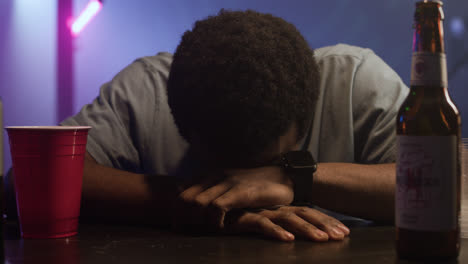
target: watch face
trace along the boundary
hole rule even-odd
[[[283,157],[285,164],[286,167],[293,169],[308,169],[312,168],[315,169],[317,165],[310,152],[308,151],[293,151],[286,153]]]

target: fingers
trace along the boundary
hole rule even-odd
[[[315,241],[342,240],[350,233],[349,229],[346,227],[339,221],[334,218],[314,209],[306,207],[301,207],[285,206],[275,210],[265,210],[259,213],[260,214],[268,218],[273,222],[281,226],[287,230],[298,236]]]
[[[350,235],[350,230],[343,224],[338,220],[319,211],[311,208],[305,207],[295,207],[295,213],[300,217],[308,222],[313,225],[327,233],[332,240],[342,240],[346,236]]]
[[[196,184],[188,188],[181,193],[177,202],[177,211],[173,220],[173,228],[178,229],[192,229],[215,230],[223,227],[225,212],[226,212],[217,207],[212,205],[212,201],[214,200],[231,188],[227,183],[221,183],[217,185],[211,186],[212,183],[204,183],[202,184]]]
[[[252,195],[249,195],[249,193],[242,189],[237,187],[233,187],[233,188],[226,192],[224,194],[213,201],[213,205],[217,207],[222,209],[224,211],[229,211],[233,208],[241,208],[248,207],[249,203],[253,199]]]
[[[192,201],[195,197],[206,189],[206,186],[203,184],[197,184],[188,188],[182,192],[179,196],[182,200],[188,202],[188,201]]]
[[[273,222],[278,223],[287,230],[295,234],[304,238],[319,242],[328,241],[329,235],[312,224],[306,221],[292,212],[288,212],[277,215],[279,216],[273,218]]]
[[[219,184],[209,188],[199,193],[198,194],[194,199],[196,203],[202,206],[206,206],[213,202],[214,201],[219,197],[228,191],[231,187],[226,183],[223,182]]]
[[[290,241],[294,240],[294,236],[298,236],[318,242],[322,242],[330,240],[343,240],[349,233],[349,229],[345,227],[342,223],[337,220],[314,209],[306,207],[301,207],[285,206],[275,210],[265,210],[258,212],[254,212],[234,210],[227,214],[226,219],[226,230],[230,230],[236,232],[251,232],[261,234],[276,239],[284,241]],[[334,229],[341,229],[335,232]],[[232,212],[238,212],[237,214]]]
[[[227,211],[223,209],[213,205],[212,202],[227,191],[229,190],[230,186],[224,183],[221,183],[205,190],[200,193],[195,197],[194,202],[197,206],[202,208],[205,212],[205,224],[212,226],[215,228],[222,228],[224,225],[224,218]]]
[[[204,207],[208,206],[210,204],[219,197],[225,193],[231,188],[230,185],[224,182],[220,182],[222,183],[213,186],[210,184],[205,183],[203,184],[197,184],[190,187],[185,190],[180,194],[179,198],[184,202]]]
[[[280,226],[274,223],[268,218],[256,213],[245,212],[239,216],[235,219],[228,221],[233,223],[228,227],[237,232],[250,232],[260,234],[276,239],[283,241],[289,242],[294,240],[294,235],[284,229]]]
[[[254,183],[242,185],[236,185],[228,190],[217,199],[213,201],[213,205],[223,209],[224,211],[228,211],[232,209],[251,208],[255,208],[266,207],[278,204],[288,204],[290,198],[292,201],[292,194],[288,188],[288,187],[280,184],[276,184],[268,182],[262,182],[260,183]]]
[[[287,176],[283,175],[282,170],[277,167],[271,167],[263,167],[259,168],[233,171],[228,172],[227,177],[219,178],[221,177],[211,176],[204,179],[204,184],[196,184],[181,193],[181,198],[185,201],[195,203],[203,207],[210,205],[216,207],[225,212],[227,212],[233,209],[266,207],[278,204],[290,204],[293,199],[293,191],[291,186],[284,179],[289,179]]]

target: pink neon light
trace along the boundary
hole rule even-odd
[[[73,23],[71,27],[72,34],[75,36],[79,34],[92,19],[97,13],[101,10],[102,6],[101,2],[97,0],[91,0],[85,8],[78,17]]]

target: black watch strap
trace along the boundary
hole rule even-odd
[[[286,173],[290,176],[293,183],[294,192],[294,196],[293,205],[297,205],[306,204],[311,202],[309,196],[312,190],[313,182],[313,176],[317,168],[317,164],[309,151],[299,150],[301,151],[293,151],[286,153],[282,156],[282,164],[284,169]]]
[[[295,175],[292,175],[293,179],[294,191],[294,199],[292,204],[295,205],[301,205],[310,203],[309,195],[312,190],[313,182],[313,173],[304,171],[305,172],[294,172]],[[302,175],[296,175],[298,174],[304,174]]]

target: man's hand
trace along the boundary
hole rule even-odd
[[[216,175],[206,178],[203,182],[191,186],[183,191],[180,195],[175,210],[177,211],[174,218],[174,223],[176,227],[191,227],[191,229],[218,229],[223,227],[225,214],[233,209],[238,209],[268,207],[276,205],[289,205],[293,199],[293,192],[292,183],[289,177],[285,175],[280,167],[273,166],[248,169],[240,169],[224,171],[222,175]],[[217,181],[213,179],[222,179]]]
[[[282,206],[276,209],[265,209],[254,211],[237,210],[231,212],[226,215],[224,231],[231,233],[253,233],[262,234],[272,238],[284,241],[293,241],[296,236],[314,241],[343,240],[350,233],[349,229],[336,219],[309,207]]]

